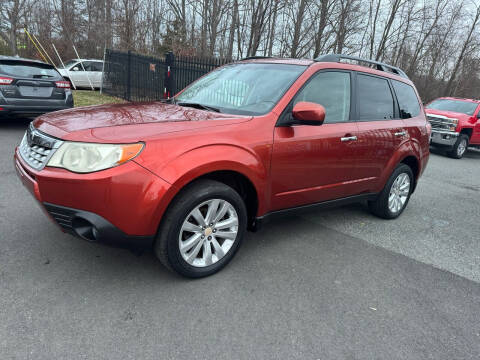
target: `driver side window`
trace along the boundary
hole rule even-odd
[[[326,115],[324,123],[330,123],[345,122],[349,121],[350,115],[351,91],[350,82],[350,73],[346,72],[332,71],[325,71],[315,74],[297,94],[294,100],[293,105],[299,102],[304,101],[320,104],[324,106]]]
[[[70,68],[70,71],[84,71],[81,63],[80,62],[76,64]]]

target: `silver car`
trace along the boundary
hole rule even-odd
[[[58,69],[62,76],[72,84],[72,87],[79,88],[100,88],[102,80],[103,62],[102,60],[90,59],[73,59],[68,61],[64,64],[64,68],[60,68]]]

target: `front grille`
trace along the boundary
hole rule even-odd
[[[43,169],[55,151],[62,143],[62,141],[42,133],[34,128],[31,122],[26,132],[19,147],[19,150],[22,157],[27,163],[28,165],[37,170]]]
[[[430,123],[432,127],[432,129],[446,131],[452,131],[452,127],[456,128],[458,121],[457,119],[452,119],[444,116],[431,114],[427,114],[427,118]]]

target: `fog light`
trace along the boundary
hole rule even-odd
[[[84,239],[88,241],[96,241],[97,239],[98,232],[92,223],[91,223],[87,220],[79,217],[75,217],[72,222],[72,226],[77,235]]]

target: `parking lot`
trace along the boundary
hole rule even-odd
[[[433,152],[426,170],[404,214],[398,220],[388,221],[373,217],[362,204],[306,213],[273,221],[257,233],[250,233],[238,254],[226,268],[214,276],[197,280],[187,280],[165,270],[151,253],[136,255],[128,251],[91,244],[62,233],[42,212],[32,197],[16,177],[12,160],[13,152],[28,124],[28,120],[6,120],[0,124],[0,359],[358,359],[480,359],[480,151],[470,149],[461,160],[450,159],[437,150]]]

